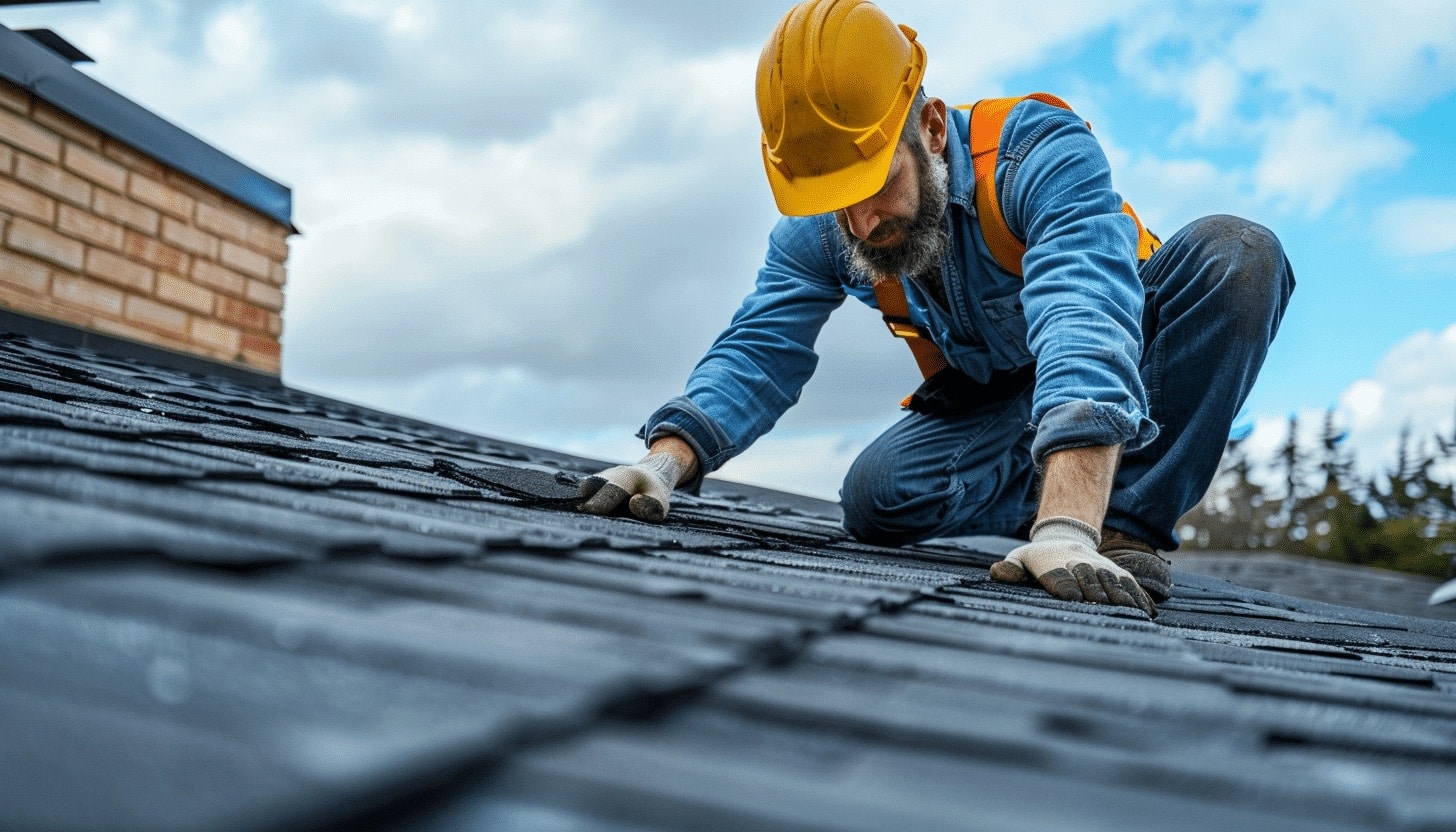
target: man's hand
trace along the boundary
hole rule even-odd
[[[603,515],[611,513],[626,500],[630,513],[641,519],[660,523],[665,518],[670,508],[670,496],[675,487],[693,475],[697,467],[696,457],[690,446],[677,437],[664,437],[653,443],[650,453],[635,465],[612,467],[581,481],[580,490],[584,501],[578,509],[584,512]]]
[[[1076,519],[1057,516],[1041,520],[1032,529],[1030,542],[1015,549],[1002,561],[992,565],[990,572],[992,579],[1010,583],[1018,583],[1034,577],[1051,595],[1064,600],[1111,604],[1139,608],[1152,617],[1156,616],[1156,607],[1131,574],[1097,552],[1099,534],[1096,529]]]

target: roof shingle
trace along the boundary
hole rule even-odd
[[[572,481],[597,463],[379,413],[288,388],[259,389],[15,336],[0,336],[0,783],[0,827],[23,829],[259,829],[367,823],[377,828],[636,829],[986,828],[1005,829],[1456,829],[1456,625],[1301,601],[1183,572],[1156,622],[1127,609],[1056,601],[1037,589],[990,582],[986,546],[948,541],[895,550],[857,544],[839,530],[833,505],[711,480],[661,525],[570,512]]]

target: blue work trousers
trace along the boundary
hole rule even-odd
[[[1152,443],[1122,456],[1104,525],[1134,536],[1162,550],[1177,549],[1176,521],[1201,499],[1215,473],[1232,424],[1259,372],[1294,287],[1294,274],[1276,237],[1266,228],[1233,216],[1214,216],[1195,221],[1175,234],[1138,270],[1146,293],[1141,325],[1144,347],[1139,368],[1159,435]],[[934,537],[981,534],[1023,536],[1037,510],[1038,478],[1030,449],[1035,433],[1029,423],[1033,390],[1031,385],[982,404],[966,416],[947,418],[911,413],[878,438],[854,462],[840,491],[846,529],[858,539],[891,547]]]

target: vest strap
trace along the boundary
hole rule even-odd
[[[928,379],[949,364],[941,351],[922,328],[913,324],[910,319],[907,299],[902,281],[898,278],[875,281],[874,288],[877,301],[884,320],[892,335],[904,339],[909,347],[923,377]]]
[[[1001,208],[995,182],[995,170],[1004,123],[1013,108],[1025,100],[1032,99],[1070,111],[1072,107],[1057,96],[1040,92],[1022,96],[988,99],[956,107],[969,112],[968,141],[975,181],[973,197],[983,238],[993,258],[1005,271],[1023,277],[1022,261],[1026,251],[1025,243],[1010,231]],[[949,365],[944,355],[923,330],[910,322],[907,302],[902,281],[897,277],[875,283],[874,290],[884,319],[892,334],[906,341],[924,378],[928,379]],[[1161,245],[1160,239],[1145,227],[1130,205],[1124,201],[1122,211],[1133,219],[1138,231],[1137,255],[1139,262],[1146,261]],[[902,406],[910,401],[908,396]]]

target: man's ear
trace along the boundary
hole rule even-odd
[[[945,102],[938,98],[929,98],[921,112],[920,123],[921,138],[928,151],[933,154],[939,154],[944,151],[947,140],[947,110]]]

